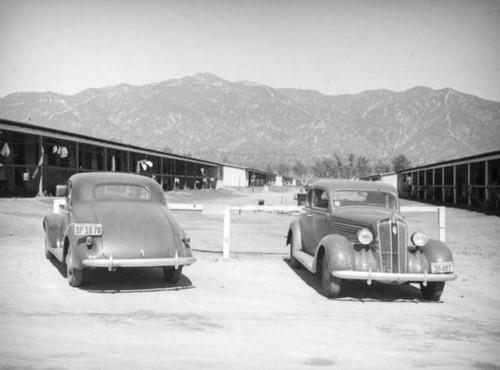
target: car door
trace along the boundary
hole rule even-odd
[[[313,239],[312,237],[313,233],[312,229],[313,217],[312,200],[312,196],[314,192],[314,189],[310,189],[307,194],[306,203],[303,210],[299,216],[299,221],[302,239],[302,249],[305,251],[310,251],[312,247],[313,243]]]
[[[312,189],[311,200],[310,213],[308,221],[309,225],[309,242],[306,250],[310,255],[314,254],[319,243],[322,238],[330,233],[329,205],[328,192],[324,189],[319,187]]]
[[[61,210],[61,214],[64,220],[63,225],[64,230],[65,234],[70,223],[74,222],[72,214],[73,214],[72,210],[73,206],[72,197],[72,185],[71,181],[68,181],[65,197],[65,204],[63,208]]]

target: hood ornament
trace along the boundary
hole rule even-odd
[[[390,221],[392,226],[391,228],[394,235],[397,235],[398,231],[396,218],[394,212],[392,212],[390,217]]]

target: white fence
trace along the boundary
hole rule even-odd
[[[437,213],[439,233],[439,239],[444,243],[446,239],[445,236],[445,224],[446,218],[445,211],[445,207],[441,206],[432,207],[424,206],[402,206],[400,208],[402,213],[426,212],[433,212]]]
[[[277,212],[281,212],[285,213],[292,212],[299,212],[304,207],[300,206],[272,206],[268,205],[256,206],[252,205],[242,206],[234,206],[222,205],[219,207],[223,207],[224,220],[222,250],[224,258],[229,260],[230,256],[231,211],[239,212],[246,211]],[[437,213],[439,233],[439,239],[443,242],[445,242],[445,207],[432,207],[422,206],[418,207],[410,206],[405,206],[400,208],[402,213],[427,212]],[[176,211],[198,211],[203,212],[203,205],[197,204],[181,204],[169,203],[169,209]]]
[[[224,217],[223,238],[222,248],[223,258],[230,259],[230,239],[231,217],[231,211],[236,211],[240,212],[245,211],[276,212],[281,212],[285,213],[292,212],[299,212],[304,207],[300,206],[274,206],[268,205],[256,206],[252,205],[240,206],[235,206],[221,205],[223,208]],[[428,212],[437,213],[439,233],[439,239],[444,243],[446,238],[445,227],[446,218],[445,213],[445,207],[415,206],[401,206],[401,213],[413,213]],[[176,211],[192,211],[203,212],[204,207],[200,204],[169,203],[169,209]],[[64,198],[55,198],[53,204],[53,212],[58,213],[65,203]]]

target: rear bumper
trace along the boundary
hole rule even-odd
[[[426,282],[442,282],[454,280],[457,278],[457,274],[440,274],[418,273],[388,273],[365,271],[333,271],[331,275],[343,279],[366,280],[369,285],[373,280],[382,282],[391,283],[423,282],[425,286]]]
[[[84,266],[91,267],[108,268],[111,272],[114,268],[123,267],[125,268],[130,267],[153,267],[174,266],[176,269],[180,266],[189,265],[195,262],[197,258],[191,257],[176,257],[172,258],[148,258],[126,259],[113,259],[112,257],[105,259],[85,259],[81,262]]]

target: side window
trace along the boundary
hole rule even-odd
[[[69,181],[68,181],[66,189],[66,197],[65,195],[66,204],[69,205],[71,204],[72,186],[72,183]]]
[[[308,207],[312,207],[313,205],[313,195],[314,191],[310,189],[308,192],[307,199],[307,205]]]
[[[328,210],[328,200],[327,193],[322,189],[313,189],[312,200],[312,207],[315,208],[324,210]]]

